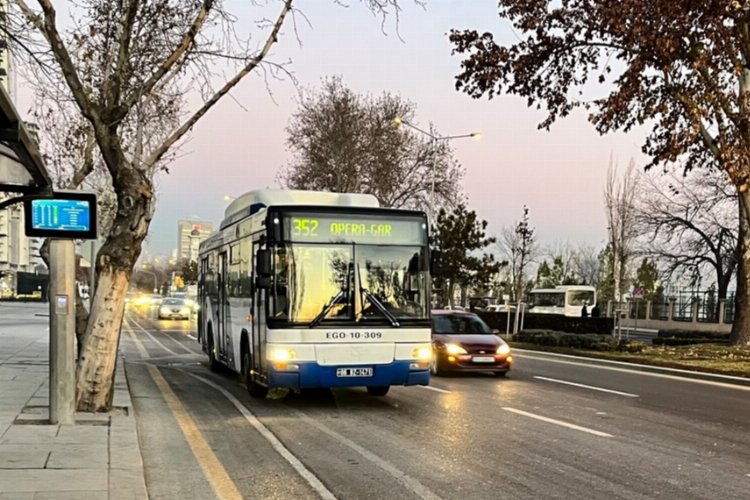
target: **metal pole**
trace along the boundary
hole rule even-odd
[[[51,239],[49,252],[50,258],[50,341],[49,368],[50,372],[49,391],[49,419],[51,424],[71,425],[75,423],[75,297],[75,256],[73,240],[61,240]]]

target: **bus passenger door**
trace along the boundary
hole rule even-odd
[[[263,371],[262,361],[265,353],[264,345],[265,337],[265,304],[266,290],[256,286],[256,280],[257,276],[256,271],[257,268],[256,263],[257,250],[261,247],[258,242],[254,242],[252,251],[253,259],[253,270],[252,275],[253,293],[252,329],[250,343],[251,341],[252,357],[251,364],[254,371],[262,373]]]
[[[228,323],[227,318],[228,307],[227,300],[228,272],[227,253],[223,252],[219,254],[219,258],[218,293],[218,300],[219,304],[218,311],[218,324],[217,346],[219,350],[220,359],[225,360],[228,353],[226,344]]]

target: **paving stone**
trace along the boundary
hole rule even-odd
[[[81,491],[59,492],[39,492],[34,494],[33,500],[108,500],[108,491],[104,491]]]
[[[43,447],[36,447],[25,445],[0,445],[0,469],[43,469],[50,454],[49,450]]]
[[[34,494],[33,492],[16,492],[12,493],[0,493],[0,500],[33,500]]]
[[[49,443],[54,441],[58,432],[58,425],[36,425],[32,426],[16,425],[12,425],[0,439],[0,445],[7,444],[30,444]]]
[[[53,492],[106,491],[108,487],[108,476],[107,471],[82,469],[78,470],[70,469],[65,470],[51,469],[4,470],[0,469],[0,491],[7,492]]]
[[[149,498],[146,487],[142,469],[136,468],[134,469],[111,469],[109,473],[109,484],[110,500],[146,500]]]
[[[49,457],[46,468],[51,469],[107,469],[109,466],[109,457],[106,442],[100,444],[83,446],[81,445],[56,445]]]

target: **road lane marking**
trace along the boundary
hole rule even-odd
[[[161,392],[167,404],[178,423],[193,453],[211,486],[218,497],[224,499],[242,499],[243,497],[218,458],[190,415],[169,384],[155,365],[146,365],[152,378]]]
[[[638,398],[640,396],[638,395],[604,388],[566,381],[562,380],[556,379],[540,376],[534,376],[535,379],[537,379],[567,385],[594,390],[628,397]]]
[[[596,361],[605,362],[616,366],[607,366],[585,362],[585,357],[583,362],[580,356],[555,354],[555,356],[572,360],[556,359],[550,356],[536,355],[537,351],[514,349],[515,357],[539,361],[545,361],[582,367],[582,366],[631,374],[662,378],[689,383],[694,383],[744,391],[750,391],[750,386],[710,380],[685,377],[650,371],[638,370],[637,366],[646,369],[657,369],[664,372],[681,373],[688,375],[700,374],[710,376],[720,380],[733,380],[746,383],[748,379],[744,377],[698,372],[684,369],[680,369],[609,360],[596,359]]]
[[[420,482],[370,451],[308,416],[294,409],[295,414],[311,426],[316,428],[326,434],[358,453],[390,474],[405,487],[413,492],[420,498],[427,500],[440,500],[441,498]]]
[[[130,324],[129,320],[125,317],[125,322],[127,326],[127,331],[130,337],[134,342],[138,351],[143,359],[149,358],[150,356],[147,350],[141,341],[137,337],[134,333],[132,326]]]
[[[134,319],[129,317],[129,323],[130,321],[134,324],[152,340],[161,347],[168,352],[175,356],[179,356],[181,355],[167,347],[158,340],[149,332]]]
[[[420,388],[431,390],[442,393],[449,394],[452,392],[447,390],[442,389],[432,386],[423,386],[421,385],[417,387],[422,387]]]
[[[294,469],[300,476],[304,478],[313,489],[325,500],[336,500],[334,494],[295,456],[284,445],[258,418],[231,393],[219,385],[209,380],[186,371],[181,370],[181,372],[198,380],[222,393],[236,408],[245,418]]]
[[[527,412],[510,407],[501,407],[501,409],[534,419],[576,430],[602,437],[613,437],[613,435],[603,432],[584,427],[543,416]]]
[[[186,335],[196,341],[197,341],[197,337],[194,336],[190,334]]]

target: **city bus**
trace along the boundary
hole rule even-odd
[[[260,190],[241,195],[228,206],[219,229],[202,242],[199,249],[198,338],[213,370],[221,364],[241,374],[252,397],[265,397],[269,389],[281,387],[295,389],[364,386],[371,395],[386,395],[391,385],[428,385],[432,352],[430,323],[431,269],[434,265],[428,244],[428,223],[424,212],[381,208],[372,195],[288,190]]]
[[[548,289],[533,289],[529,294],[528,302],[529,302],[528,313],[558,314],[573,317],[581,317],[584,305],[590,315],[592,307],[596,304],[596,290],[593,286],[575,285],[566,285]]]

